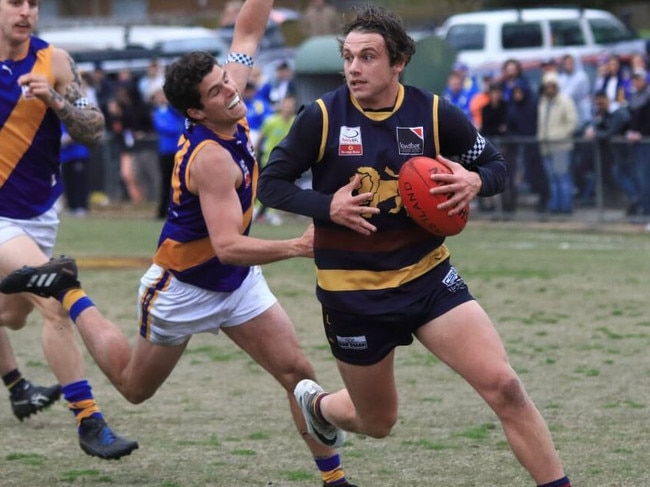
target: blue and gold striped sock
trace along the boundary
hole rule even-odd
[[[104,418],[101,412],[97,405],[92,393],[92,389],[88,381],[84,379],[79,381],[63,386],[62,390],[65,398],[69,403],[68,407],[73,413],[76,419],[78,427],[82,420],[88,417],[94,417],[100,419]]]
[[[68,311],[73,322],[75,322],[80,314],[87,308],[94,306],[92,301],[81,288],[73,288],[64,291],[57,297],[66,311]]]
[[[341,464],[340,455],[336,454],[326,458],[315,458],[315,461],[320,473],[325,486],[330,487],[342,486],[348,484],[345,474]]]

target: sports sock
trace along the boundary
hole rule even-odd
[[[81,288],[71,288],[73,289],[68,289],[62,292],[57,298],[61,303],[65,310],[68,311],[73,322],[75,322],[81,312],[90,307],[95,306],[92,301]]]
[[[347,485],[347,480],[341,464],[340,455],[336,454],[326,458],[315,458],[316,464],[321,474],[322,480],[327,487],[333,487]]]
[[[327,422],[327,421],[323,416],[321,410],[320,404],[323,398],[327,396],[328,394],[329,393],[322,392],[318,394],[317,395],[313,402],[313,409],[316,416],[320,421]]]
[[[76,418],[77,426],[80,426],[82,420],[88,417],[94,417],[99,419],[104,418],[92,394],[91,386],[87,380],[83,379],[82,380],[66,385],[62,388],[65,399],[69,403],[68,407],[72,411]]]
[[[20,372],[17,368],[2,376],[2,380],[9,391],[13,396],[13,392],[17,390],[16,386],[21,385],[25,382],[25,380]]]
[[[564,476],[564,477],[555,481],[549,483],[538,485],[538,487],[572,487],[570,481],[567,476]]]

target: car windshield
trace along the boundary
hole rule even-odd
[[[630,29],[626,28],[624,24],[604,19],[590,19],[589,23],[593,32],[595,42],[599,44],[609,44],[624,41],[628,41],[637,39],[637,36]]]
[[[458,51],[469,50],[482,50],[485,46],[485,36],[486,28],[484,24],[459,24],[451,27],[448,31],[446,37],[447,42]]]

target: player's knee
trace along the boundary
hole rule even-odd
[[[0,308],[0,326],[16,330],[22,329],[27,323],[27,317],[29,313],[29,310],[20,308],[12,307],[7,307],[5,308]]]
[[[279,375],[278,380],[289,393],[293,393],[293,389],[301,380],[306,379],[315,380],[315,373],[313,367],[305,357],[296,359],[292,362],[291,366],[288,367]]]
[[[508,409],[506,410],[518,409],[527,405],[529,400],[523,385],[518,377],[514,373],[502,378],[498,383],[494,391],[493,408],[497,409]]]
[[[140,404],[151,398],[155,393],[155,391],[146,390],[143,388],[136,388],[132,389],[126,389],[120,390],[125,399],[130,403],[136,405]]]
[[[379,417],[375,417],[370,420],[362,420],[363,424],[363,433],[375,439],[381,439],[387,437],[391,432],[397,421],[397,414],[386,414]]]

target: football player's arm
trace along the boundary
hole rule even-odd
[[[237,16],[234,29],[233,37],[227,62],[225,66],[231,79],[237,86],[240,93],[244,91],[247,79],[248,79],[259,44],[264,35],[271,10],[273,6],[273,0],[246,0]]]
[[[31,93],[42,101],[56,113],[72,138],[77,141],[88,146],[92,146],[100,142],[104,132],[105,123],[103,114],[98,108],[90,104],[85,92],[79,72],[74,61],[68,53],[62,49],[54,48],[52,56],[52,66],[55,82],[53,87],[43,75],[34,73],[29,73],[20,77],[18,81],[21,85],[26,86]]]
[[[299,238],[283,240],[266,240],[243,235],[242,233],[245,227],[241,204],[236,190],[243,182],[243,175],[237,164],[232,159],[230,153],[217,144],[208,144],[200,150],[191,164],[188,188],[199,196],[203,215],[207,225],[213,250],[223,264],[247,266],[252,265],[260,265],[294,257],[311,257],[313,253],[313,232],[310,228]],[[252,218],[252,209],[247,218]]]

